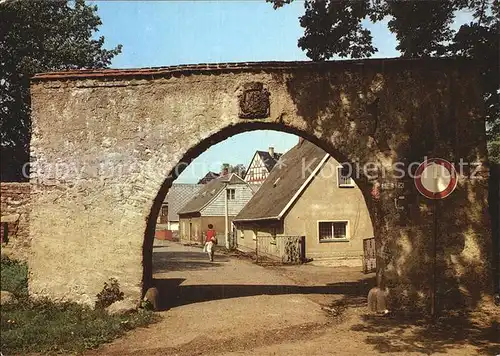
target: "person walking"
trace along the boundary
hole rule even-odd
[[[214,252],[214,247],[217,243],[216,232],[213,228],[213,224],[208,224],[208,229],[206,235],[205,245],[204,246],[204,250],[208,253],[210,261],[213,262]]]

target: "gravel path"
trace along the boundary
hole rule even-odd
[[[489,329],[477,331],[483,334],[475,334],[470,329],[462,337],[437,334],[433,335],[427,328],[367,315],[364,298],[366,289],[373,283],[360,273],[310,266],[302,266],[279,268],[264,268],[244,259],[230,257],[216,253],[214,262],[210,263],[200,248],[183,246],[173,242],[158,242],[154,249],[155,281],[163,293],[162,301],[167,310],[160,313],[161,321],[146,328],[133,330],[124,337],[89,353],[89,355],[274,355],[367,355],[383,353],[390,355],[425,355],[434,354],[467,355],[500,353],[500,343],[485,342],[485,332],[497,332]],[[324,308],[327,303],[337,303],[334,307]],[[342,301],[347,302],[350,307],[342,307]]]

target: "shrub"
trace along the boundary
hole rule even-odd
[[[4,354],[24,354],[35,352],[44,354],[55,353],[67,354],[97,347],[101,344],[123,335],[125,331],[141,326],[147,325],[155,320],[154,313],[142,310],[138,312],[126,315],[109,315],[102,310],[96,310],[73,303],[55,303],[48,300],[41,300],[33,301],[26,298],[15,304],[8,304],[1,307],[1,318],[0,348]]]
[[[122,335],[125,331],[151,323],[155,320],[154,314],[145,310],[126,315],[108,315],[102,309],[116,301],[124,298],[116,279],[110,279],[109,283],[105,283],[103,290],[98,295],[98,300],[96,304],[99,308],[94,310],[90,308],[73,303],[55,303],[48,300],[41,300],[33,301],[27,297],[27,278],[28,270],[26,264],[2,256],[0,265],[1,271],[1,289],[14,293],[18,298],[18,302],[1,306],[0,311],[0,350],[5,354],[24,354],[35,352],[44,354],[53,353],[65,353],[81,352],[86,349],[93,348]]]
[[[96,309],[104,309],[112,304],[117,301],[124,300],[124,293],[120,291],[119,284],[117,280],[113,278],[109,278],[109,285],[107,281],[104,284],[103,290],[97,294],[97,300],[95,305]]]
[[[146,310],[152,311],[156,310],[155,309],[152,303],[148,300],[144,300],[142,301],[141,302],[140,307]]]
[[[6,291],[13,293],[17,297],[23,297],[27,296],[28,292],[28,268],[26,263],[12,260],[6,256],[2,255],[0,262],[0,289]]]

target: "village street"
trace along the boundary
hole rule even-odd
[[[214,262],[210,263],[206,255],[198,248],[165,241],[155,241],[154,254],[155,280],[163,295],[163,306],[169,308],[159,313],[161,318],[159,322],[146,328],[133,330],[124,337],[87,354],[126,355],[367,355],[379,353],[387,353],[393,355],[417,355],[434,353],[460,355],[470,355],[478,352],[492,354],[499,345],[484,342],[484,330],[474,328],[464,329],[462,333],[450,335],[432,334],[424,327],[416,327],[389,319],[367,315],[365,294],[372,284],[371,276],[366,276],[350,268],[333,268],[312,266],[270,267],[257,266],[247,259],[216,253]],[[469,340],[474,340],[476,347],[469,344]],[[166,289],[170,292],[165,301]]]

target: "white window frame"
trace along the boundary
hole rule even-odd
[[[341,183],[341,171],[343,168],[343,166],[341,165],[337,167],[337,179],[338,187],[341,188],[351,188],[355,187],[354,179],[352,178],[352,174],[350,178],[349,176],[350,183]],[[352,171],[351,173],[353,173]]]
[[[350,232],[350,222],[351,221],[343,219],[345,220],[317,220],[316,227],[317,225],[317,238],[319,243],[341,242],[351,241],[350,240],[351,237]],[[320,238],[320,229],[319,227],[320,223],[346,223],[346,236],[347,237],[343,238],[321,239]]]
[[[236,194],[236,189],[234,188],[228,188],[226,191],[228,201],[229,200],[235,200]],[[232,192],[233,194],[230,193]]]

